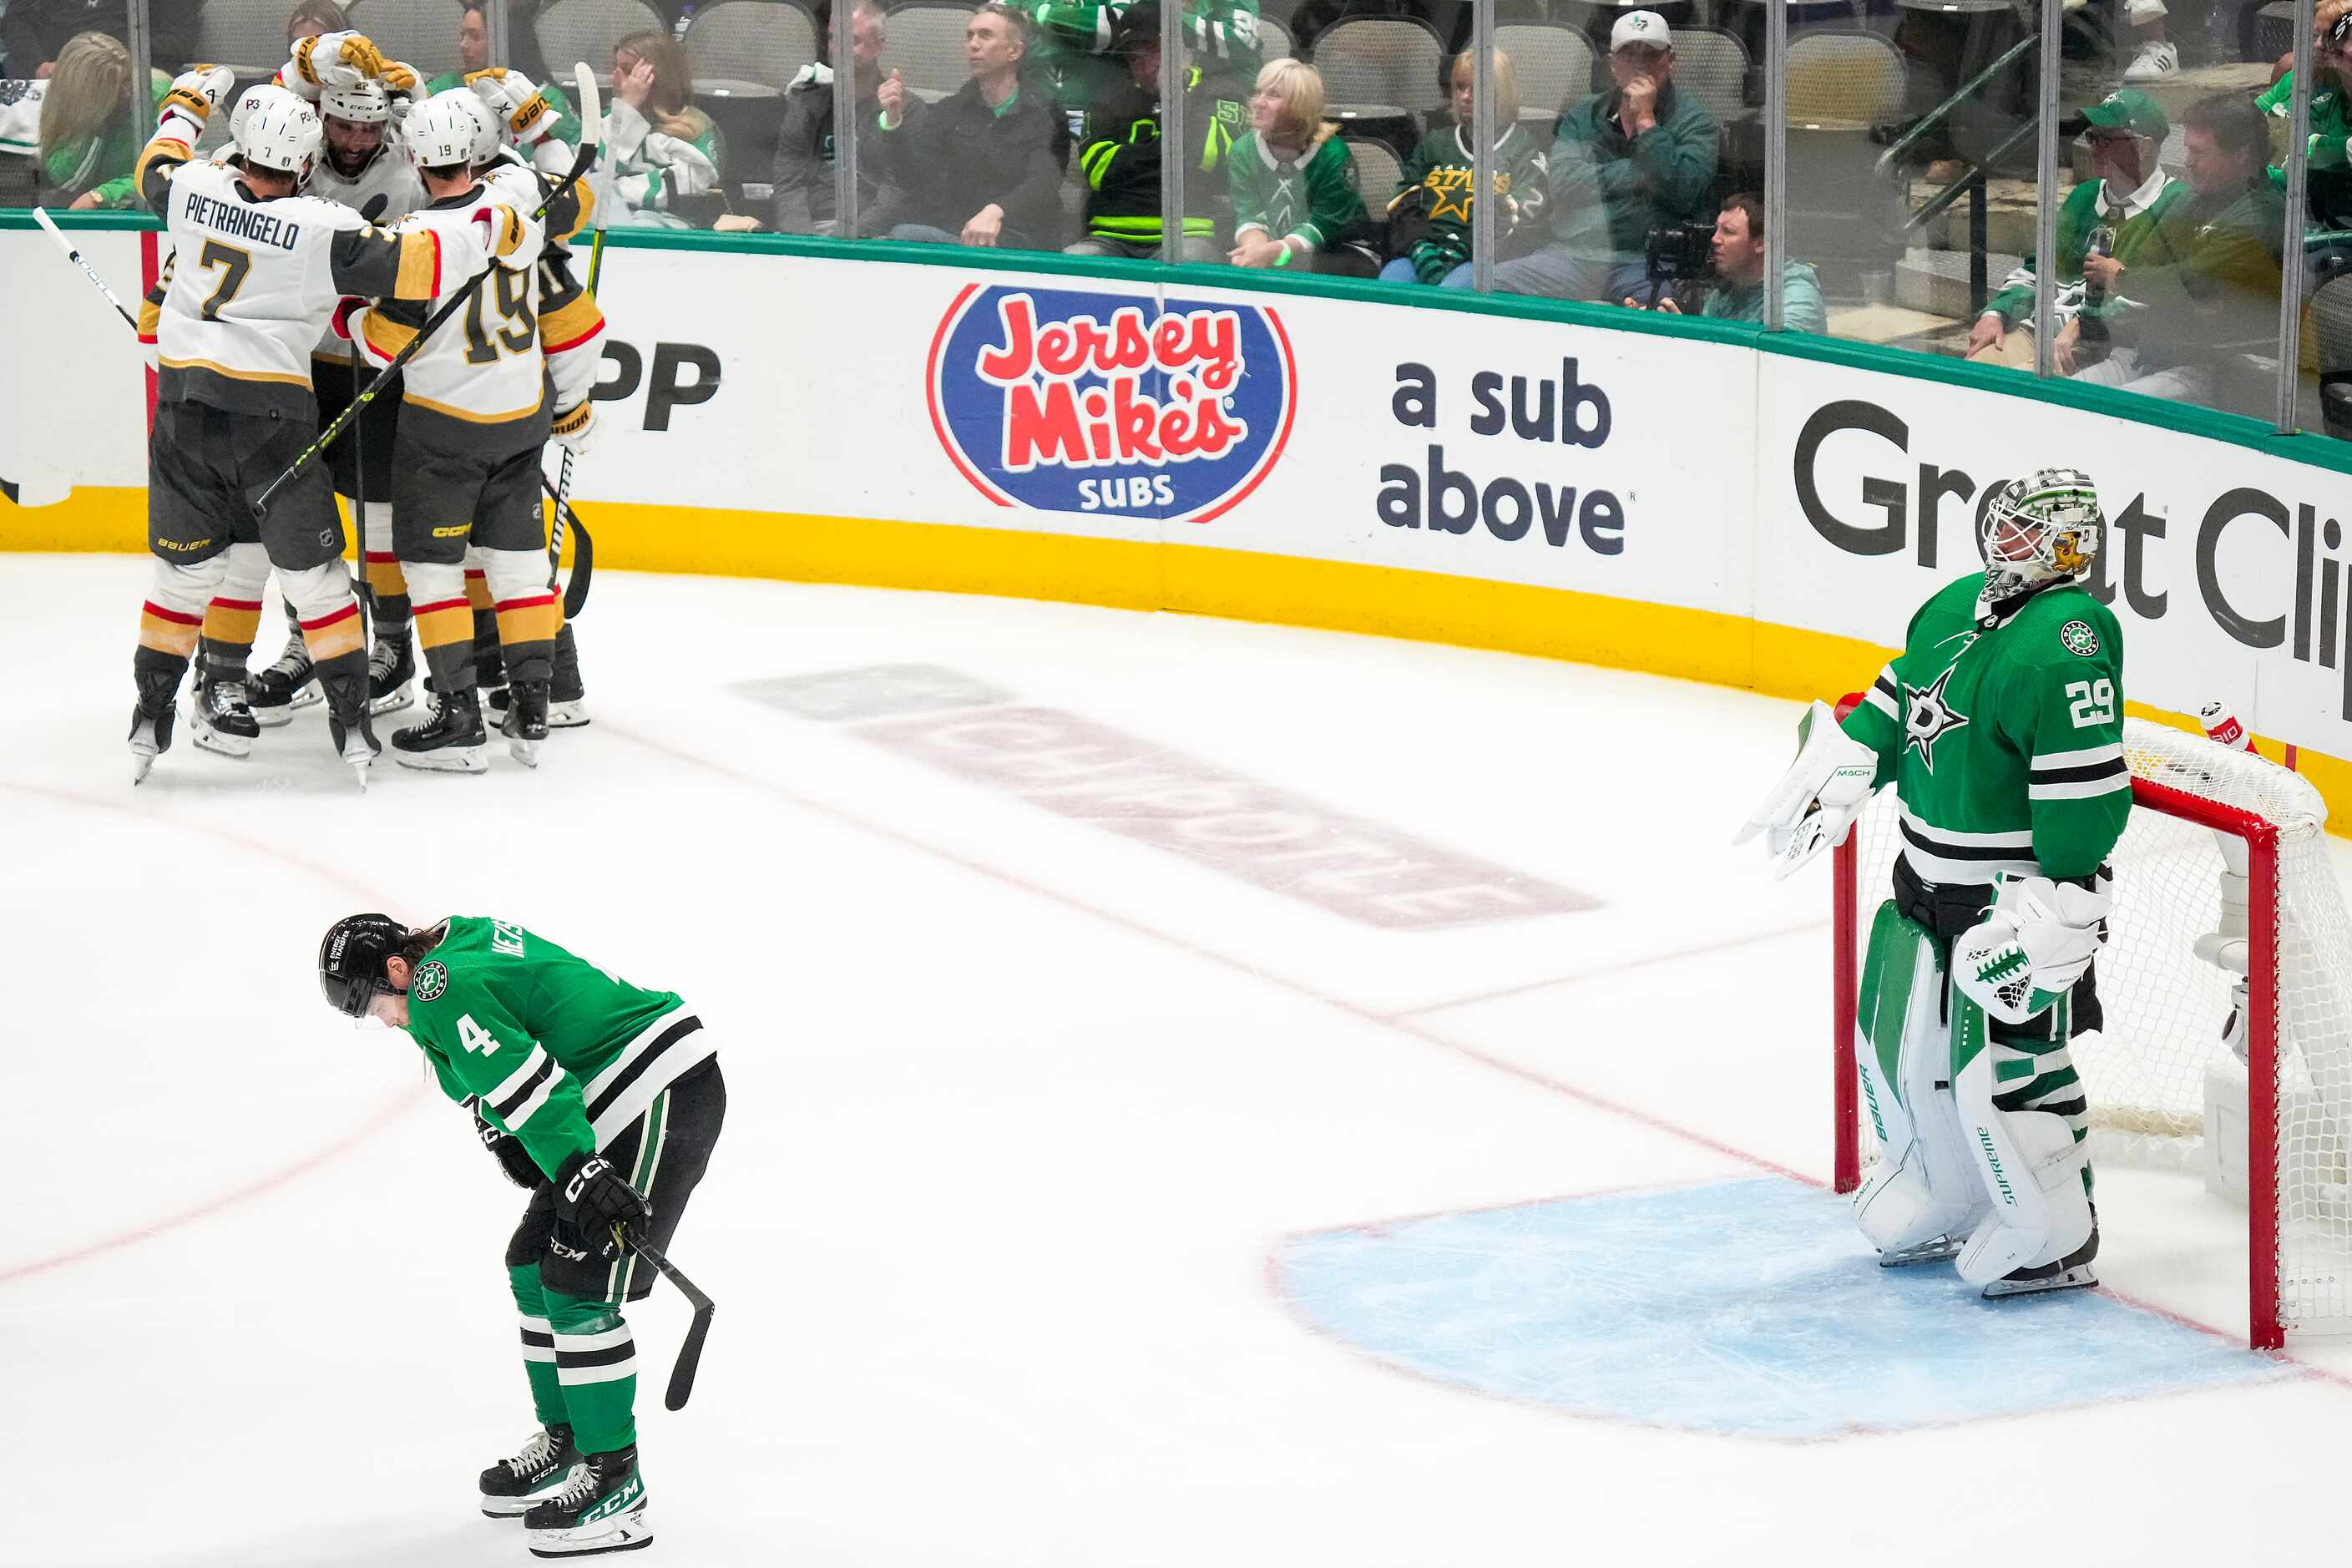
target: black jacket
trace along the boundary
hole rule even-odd
[[[909,92],[902,125],[861,141],[861,158],[871,146],[894,220],[930,225],[954,235],[982,206],[993,202],[1004,211],[1002,246],[1026,248],[1059,248],[1064,223],[1059,192],[1068,154],[1067,125],[1043,88],[1024,78],[1013,104],[1001,117],[982,100],[973,80],[937,104],[925,104]]]
[[[776,232],[804,235],[831,230],[838,219],[835,159],[835,90],[829,67],[813,66],[805,68],[787,90],[772,174],[773,227]],[[878,134],[872,99],[859,105],[857,130],[860,226],[866,234],[874,234],[880,195],[875,145]]]

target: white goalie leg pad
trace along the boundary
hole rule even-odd
[[[2078,1142],[2064,1117],[2047,1111],[2001,1111],[1994,1106],[1994,1053],[1988,1044],[1961,1069],[1955,1089],[1973,1160],[1991,1208],[1975,1227],[1956,1263],[1960,1277],[1971,1285],[1986,1286],[2017,1270],[2055,1262],[2080,1249],[2090,1237],[2095,1220],[2080,1173],[2087,1160],[2087,1143]],[[1955,996],[1955,1011],[1973,1005]]]
[[[1966,1235],[1985,1206],[1946,1074],[1951,1055],[1947,1028],[1938,1015],[1944,978],[1934,944],[1918,927],[1895,916],[1888,905],[1874,922],[1858,1018],[1856,1046],[1865,1101],[1884,1151],[1853,1198],[1855,1222],[1865,1237],[1885,1256],[1906,1253],[1947,1236]]]

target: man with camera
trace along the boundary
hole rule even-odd
[[[1701,101],[1675,91],[1672,35],[1662,16],[1646,10],[1628,12],[1613,24],[1609,66],[1614,89],[1580,100],[1561,116],[1549,162],[1550,208],[1554,225],[1552,243],[1533,255],[1499,262],[1493,271],[1496,290],[1567,300],[1619,300],[1644,288],[1648,280],[1647,241],[1652,229],[1703,219],[1717,168],[1719,129]],[[1444,279],[1447,287],[1467,287],[1468,273],[1460,270]]]
[[[1711,232],[1696,226],[1673,226],[1652,232],[1647,258],[1649,289],[1654,302],[1628,295],[1623,305],[1712,319],[1761,323],[1766,318],[1764,215],[1759,198],[1742,192],[1726,198]],[[1826,318],[1816,270],[1811,264],[1791,258],[1784,262],[1781,275],[1782,330],[1819,334],[1826,331]],[[1697,285],[1658,297],[1658,289],[1667,281]]]

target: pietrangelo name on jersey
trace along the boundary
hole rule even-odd
[[[268,212],[193,192],[187,198],[186,217],[194,223],[235,237],[291,252],[296,248],[300,236],[300,226]]]

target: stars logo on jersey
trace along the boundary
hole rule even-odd
[[[449,980],[445,966],[439,960],[428,960],[415,971],[411,989],[414,998],[428,1002],[436,1000],[445,993]]]
[[[1954,668],[1948,665],[1927,687],[1907,689],[1906,703],[1906,747],[1917,749],[1924,765],[1932,774],[1932,752],[1937,741],[1943,735],[1969,722],[1968,716],[1953,709],[1945,698],[1945,689]]]
[[[2080,658],[2090,658],[2097,655],[2101,645],[2095,629],[2084,620],[2075,619],[2068,622],[2062,627],[2059,634],[2061,642],[2067,651]]]

